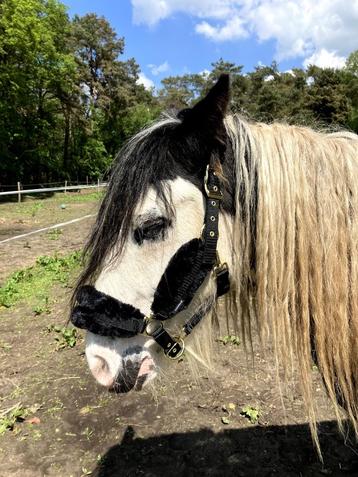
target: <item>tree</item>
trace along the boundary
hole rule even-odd
[[[339,124],[344,125],[348,122],[350,110],[343,73],[338,70],[327,68],[323,69],[316,66],[310,66],[306,74],[314,80],[308,89],[307,107],[314,115],[316,119],[329,124]]]
[[[162,80],[162,87],[159,93],[159,99],[163,108],[168,110],[172,109],[179,110],[190,106],[202,95],[204,86],[208,82],[205,73],[203,74],[186,74],[182,76],[174,76],[168,77]]]
[[[348,123],[353,130],[358,133],[358,49],[349,55],[346,62],[345,75],[345,80],[347,87],[347,95],[350,105],[350,113]]]
[[[119,37],[104,17],[100,17],[95,14],[88,14],[82,17],[75,16],[73,22],[72,43],[81,80],[82,100],[87,110],[88,136],[96,146],[96,151],[105,150],[108,155],[113,157],[122,143],[128,137],[126,120],[132,113],[138,104],[145,104],[156,115],[152,95],[146,91],[142,85],[138,85],[139,67],[133,58],[126,61],[120,61],[119,57],[123,54],[125,44],[123,38]],[[139,128],[143,126],[149,115],[145,115],[142,120],[138,117],[135,123]],[[103,148],[98,146],[101,140]],[[97,153],[92,157],[98,157]],[[77,155],[81,156],[80,150]]]
[[[60,156],[57,146],[58,142],[62,142],[60,111],[61,105],[57,95],[58,90],[72,89],[69,84],[75,72],[75,62],[66,45],[66,37],[69,31],[69,20],[64,6],[55,0],[4,0],[1,4],[0,29],[3,33],[0,38],[0,134],[1,174],[5,182],[26,177],[27,181],[40,181],[47,177],[51,169],[61,169]]]

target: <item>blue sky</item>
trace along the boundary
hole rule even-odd
[[[210,68],[210,64],[220,58],[244,65],[244,71],[252,71],[257,64],[270,64],[274,59],[278,61],[282,72],[296,66],[301,67],[313,63],[322,66],[342,67],[346,56],[358,46],[358,0],[276,0],[202,0],[63,0],[69,8],[69,13],[83,15],[91,11],[106,17],[119,35],[126,37],[125,57],[134,57],[140,65],[143,74],[142,79],[147,85],[159,86],[162,77],[190,72],[200,72]]]

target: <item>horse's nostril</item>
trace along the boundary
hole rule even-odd
[[[113,387],[115,380],[115,376],[111,372],[108,362],[103,357],[98,355],[93,355],[89,361],[90,368],[93,375],[100,384],[106,387]]]

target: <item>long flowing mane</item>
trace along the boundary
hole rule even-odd
[[[239,312],[233,317],[234,323],[240,316],[244,332],[249,335],[254,322],[262,339],[272,337],[278,362],[287,368],[293,356],[297,357],[304,397],[314,438],[317,442],[316,424],[311,376],[313,361],[318,365],[340,424],[341,420],[340,404],[345,408],[356,432],[358,428],[358,175],[358,136],[348,133],[323,134],[307,128],[282,125],[249,124],[236,117],[228,116],[225,123],[234,149],[238,190],[236,199],[237,211],[234,229],[234,246],[236,261],[235,273],[237,280],[235,303]],[[244,159],[249,149],[250,161]]]

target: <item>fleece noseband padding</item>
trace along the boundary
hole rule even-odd
[[[72,313],[71,320],[76,327],[85,329],[97,335],[127,338],[132,337],[143,332],[145,327],[145,316],[136,308],[128,304],[123,303],[112,297],[97,290],[92,286],[84,286],[79,289],[76,298],[77,304]]]
[[[203,262],[203,253],[204,249],[203,242],[199,239],[193,239],[182,246],[171,259],[159,283],[154,295],[153,303],[151,308],[153,313],[161,320],[169,319],[187,307],[195,294],[204,281],[211,268],[211,266]]]

